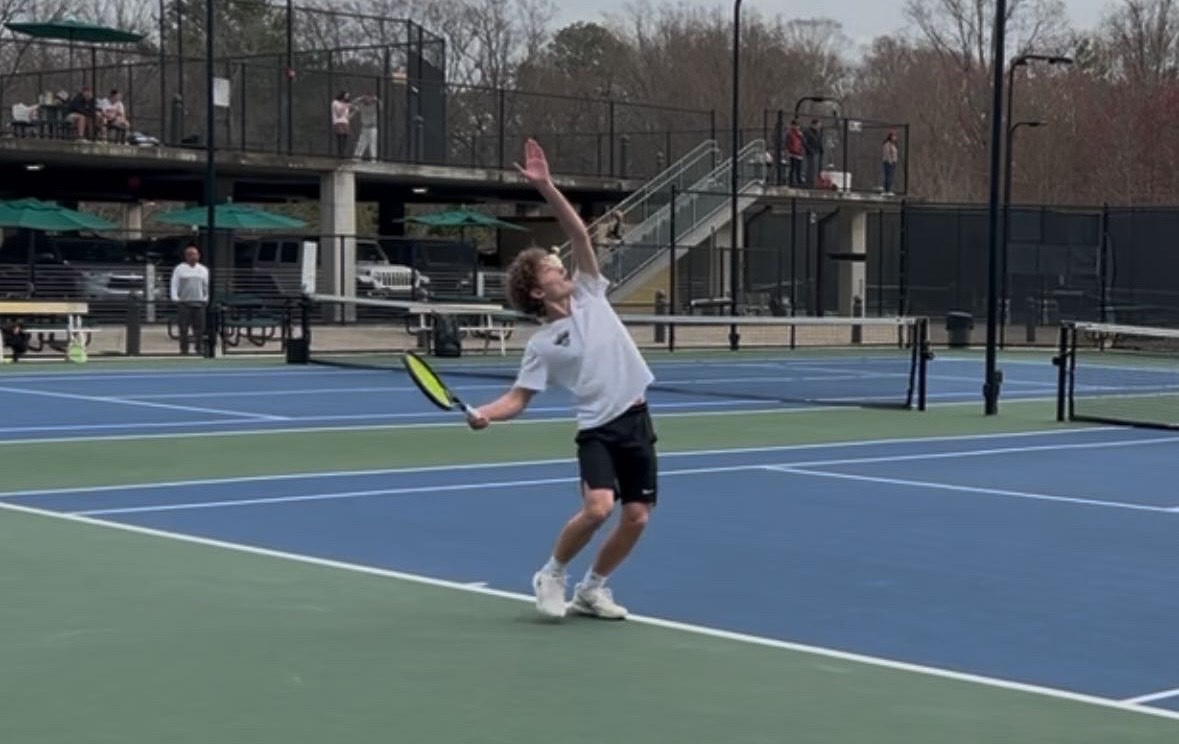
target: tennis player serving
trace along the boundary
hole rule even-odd
[[[609,619],[625,619],[628,610],[615,602],[605,585],[609,576],[623,563],[641,537],[657,497],[656,438],[644,395],[654,378],[631,337],[606,297],[609,281],[600,275],[589,233],[576,211],[552,182],[544,152],[538,143],[530,139],[525,146],[525,165],[515,167],[545,198],[571,243],[575,270],[571,279],[558,258],[541,248],[529,248],[518,255],[507,270],[510,299],[517,310],[539,317],[544,323],[527,344],[515,383],[502,397],[477,409],[467,418],[471,428],[482,429],[492,422],[510,420],[523,412],[535,394],[553,385],[573,393],[577,423],[576,441],[581,484],[581,508],[560,530],[551,557],[533,577],[537,609],[546,616],[563,617],[568,611]],[[592,564],[566,606],[566,567],[587,545],[610,516],[617,500],[622,504],[620,521],[602,544]]]

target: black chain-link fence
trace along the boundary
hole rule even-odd
[[[972,343],[985,340],[988,284],[988,214],[985,206],[912,204],[872,208],[798,199],[759,204],[744,213],[744,240],[735,257],[729,246],[729,226],[721,224],[701,239],[674,247],[676,261],[618,299],[634,311],[731,312],[731,275],[739,275],[739,312],[790,315],[845,315],[851,312],[872,316],[915,315],[932,317],[935,329],[945,330],[951,315],[966,319],[973,326]],[[1174,244],[1179,231],[1179,209],[1017,207],[1011,208],[1006,252],[1000,251],[1000,340],[1003,345],[1054,344],[1054,329],[1062,320],[1087,320],[1179,328],[1179,254]],[[632,247],[646,256],[670,251],[670,245]],[[863,266],[860,274],[848,272],[849,263]],[[848,286],[848,274],[859,277],[860,284]],[[862,245],[853,245],[853,235],[862,235]]]

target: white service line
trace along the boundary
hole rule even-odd
[[[146,401],[113,397],[85,395],[52,391],[33,390],[20,388],[0,387],[0,392],[4,392],[61,399],[78,400],[88,402],[133,406],[221,415],[258,420],[282,421],[288,420],[286,417],[210,408],[150,402]]]
[[[1121,702],[1134,705],[1140,705],[1176,697],[1179,697],[1179,688],[1156,692],[1127,699]]]
[[[993,495],[1030,500],[1036,500],[1150,512],[1168,512],[1169,509],[1162,507],[1076,497],[1069,497],[1019,491],[958,485],[944,483],[851,474],[807,469],[799,467],[785,466],[767,466],[763,469],[790,474],[921,488],[987,495]]]
[[[303,480],[439,472],[506,469],[575,463],[576,457],[553,458],[510,461],[466,463],[341,471],[319,471],[152,482],[11,491],[0,493],[0,498],[157,489],[271,481]],[[985,441],[999,439],[1023,439],[1050,436],[1067,436],[1117,431],[1119,427],[1086,428],[959,435],[941,435],[921,437],[906,437],[737,448],[664,451],[659,454],[660,459],[709,456],[727,456],[835,449],[856,449],[864,447],[963,441]],[[1069,448],[1073,443],[1062,443],[1057,445],[1036,445],[1037,448]],[[853,458],[851,462],[878,461],[874,458]],[[828,461],[801,465],[849,462],[845,460]],[[1109,442],[1099,442],[1093,446],[1107,446]],[[1031,447],[1023,447],[1015,451],[1031,451]],[[1154,440],[1127,440],[1133,442]]]
[[[558,484],[575,484],[580,480],[578,475],[560,477],[489,482],[471,482],[338,492],[211,501],[147,505],[139,506],[75,511],[74,514],[85,516],[163,512],[262,505],[344,500],[377,496],[469,491],[482,489],[521,488]],[[694,475],[759,469],[754,465],[741,465],[661,471],[660,476]]]

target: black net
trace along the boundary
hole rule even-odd
[[[1062,376],[1061,401],[1070,419],[1150,427],[1179,428],[1179,330],[1172,329],[1098,323],[1068,323],[1062,329],[1063,360],[1065,365]]]
[[[684,403],[720,399],[896,408],[924,408],[928,325],[923,318],[815,318],[756,316],[721,317],[620,314],[658,378],[652,388]],[[302,313],[310,363],[369,369],[401,369],[401,356],[407,349],[432,354],[435,367],[445,376],[514,380],[520,355],[538,324],[498,305],[419,303],[326,296],[309,297]],[[731,350],[730,335],[735,326],[739,338],[737,351]]]

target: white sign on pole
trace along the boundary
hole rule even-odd
[[[317,254],[319,245],[317,241],[309,240],[302,243],[302,262],[301,269],[302,287],[304,295],[312,295],[316,294],[317,278]]]
[[[227,108],[230,106],[230,81],[226,78],[214,78],[213,94],[214,100],[214,105],[218,107]]]

